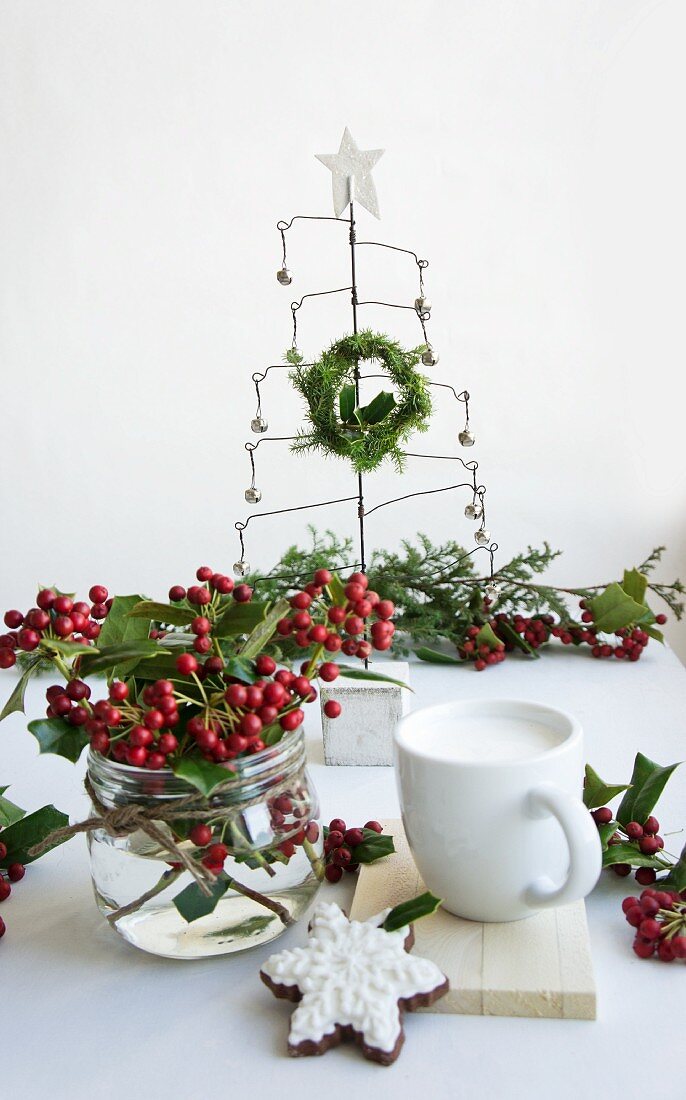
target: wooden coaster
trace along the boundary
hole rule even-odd
[[[465,920],[442,910],[415,923],[415,952],[434,961],[450,980],[450,992],[425,1011],[431,1012],[592,1020],[596,1018],[596,995],[584,901],[549,910],[522,921],[484,924]],[[425,888],[414,865],[401,820],[384,821],[384,829],[394,836],[397,855],[361,867],[350,916],[360,921],[423,892]]]

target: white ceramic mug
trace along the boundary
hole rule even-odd
[[[417,866],[427,888],[443,900],[444,908],[464,918],[495,923],[525,918],[544,908],[561,905],[584,897],[594,886],[601,871],[601,848],[596,827],[581,798],[584,766],[582,730],[577,720],[559,710],[532,702],[488,699],[458,701],[414,711],[400,720],[394,736],[396,775],[405,830]]]

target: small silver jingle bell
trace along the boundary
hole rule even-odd
[[[477,545],[487,545],[490,541],[490,532],[483,528],[476,531],[474,537],[475,541]]]
[[[252,486],[245,490],[245,499],[248,504],[256,504],[260,502],[262,498],[262,491]]]
[[[460,444],[464,447],[472,447],[475,443],[475,436],[468,428],[459,433],[458,438]]]
[[[250,563],[244,560],[241,560],[234,563],[233,568],[234,574],[238,576],[247,576],[250,572]]]
[[[261,416],[257,416],[251,420],[250,427],[254,434],[261,434],[267,432],[268,428],[268,421]]]
[[[276,274],[277,280],[281,286],[289,286],[293,280],[293,273],[288,269],[284,267],[284,268],[278,270]]]
[[[428,346],[422,355],[421,360],[423,365],[431,367],[436,366],[439,360],[439,356],[432,347]]]
[[[479,520],[483,515],[483,506],[477,499],[473,502],[466,505],[464,512],[465,517],[472,520]]]
[[[430,315],[432,307],[432,303],[430,299],[421,295],[420,297],[416,298],[414,303],[415,309],[420,315]]]
[[[493,581],[485,586],[485,593],[490,602],[493,603],[498,599],[501,593],[501,589],[499,585]]]

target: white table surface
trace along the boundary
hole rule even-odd
[[[256,948],[241,955],[182,963],[146,955],[123,942],[105,924],[93,903],[84,838],[76,838],[34,864],[0,909],[9,929],[0,944],[0,1096],[9,1100],[101,1100],[267,1096],[353,1100],[371,1089],[375,1100],[411,1097],[582,1098],[600,1096],[683,1098],[686,1093],[680,1059],[686,1025],[683,966],[636,959],[631,950],[631,930],[623,919],[619,902],[637,884],[606,873],[587,903],[599,1002],[597,1022],[410,1014],[406,1018],[406,1044],[396,1065],[386,1069],[365,1061],[355,1046],[339,1047],[322,1058],[292,1059],[285,1056],[289,1004],[275,1000],[258,978],[260,963],[276,946]],[[588,760],[607,781],[627,781],[636,749],[665,764],[686,756],[686,675],[676,656],[653,643],[638,664],[596,661],[584,653],[553,651],[536,663],[514,658],[482,673],[425,666],[413,667],[414,707],[459,697],[516,697],[551,703],[576,713],[585,728]],[[30,810],[51,801],[75,817],[87,808],[81,785],[83,766],[40,755],[19,714],[0,726],[0,785],[12,783],[8,796]],[[325,819],[340,815],[352,823],[399,814],[391,768],[324,767],[316,715],[310,715],[309,746],[312,774],[320,794]],[[686,767],[673,775],[658,812],[665,833],[686,824]],[[348,906],[353,892],[352,875],[343,884],[323,887],[320,895]],[[28,698],[30,715],[41,713],[46,680],[33,683]],[[305,921],[280,938],[278,948],[305,941]],[[676,835],[668,848],[679,851],[684,837]]]

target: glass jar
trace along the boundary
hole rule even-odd
[[[322,850],[318,797],[306,769],[304,734],[302,728],[287,735],[276,745],[234,762],[236,772],[227,774],[231,787],[218,790],[206,797],[207,813],[202,820],[214,827],[213,843],[221,839],[230,851],[223,870],[233,882],[210,913],[188,922],[173,903],[181,891],[195,883],[192,875],[173,859],[173,855],[140,829],[123,836],[112,836],[104,827],[89,833],[91,872],[98,907],[114,929],[130,943],[150,953],[175,958],[198,958],[241,951],[273,940],[304,913],[318,890],[323,875]],[[203,802],[197,790],[168,770],[152,771],[125,765],[90,752],[87,771],[96,797],[106,809],[136,805],[149,809],[196,795]],[[152,819],[166,835],[173,835],[179,848],[200,859],[203,855],[188,838],[188,831],[199,819],[165,822],[158,820]]]

